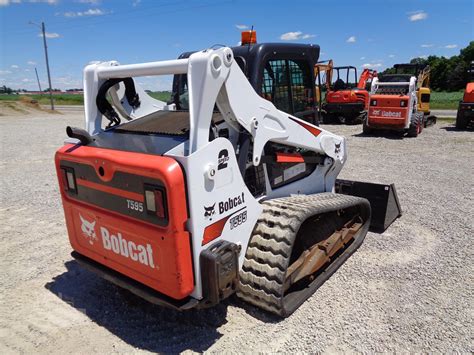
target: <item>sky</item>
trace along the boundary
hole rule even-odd
[[[0,0],[0,84],[16,89],[34,90],[38,88],[35,73],[37,67],[42,88],[48,88],[42,39],[38,25],[45,21],[53,88],[82,88],[82,70],[89,62],[115,60],[123,64],[172,59],[185,51],[205,49],[217,44],[236,46],[240,40],[240,32],[253,26],[257,33],[257,42],[289,42],[318,44],[321,49],[320,60],[333,59],[336,66],[353,65],[359,68],[369,67],[380,71],[397,63],[408,62],[411,58],[432,55],[450,57],[474,39],[474,0],[379,0],[337,1],[205,0],[201,1],[163,0]],[[170,90],[171,79],[167,77],[140,78],[139,83],[152,90]]]

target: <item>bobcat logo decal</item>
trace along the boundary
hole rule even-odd
[[[339,144],[335,144],[335,154],[338,154],[341,150],[341,143],[342,145],[341,141]]]
[[[83,233],[83,234],[88,240],[91,245],[93,245],[94,241],[98,239],[95,232],[95,227],[96,221],[90,222],[84,218],[79,214],[82,223],[81,225],[81,229]]]
[[[204,217],[210,220],[212,220],[212,216],[215,214],[215,207],[216,203],[212,204],[214,205],[208,207],[204,206]]]

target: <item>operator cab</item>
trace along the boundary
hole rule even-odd
[[[310,44],[262,43],[250,43],[232,48],[235,60],[248,79],[252,86],[259,95],[270,101],[280,110],[289,113],[310,123],[315,124],[320,123],[315,98],[314,84],[315,80],[313,68],[319,56],[319,46]],[[170,103],[175,103],[178,110],[188,110],[187,93],[187,75],[174,75],[173,90]],[[188,58],[193,52],[185,52],[180,55],[179,59]]]
[[[335,91],[344,90],[351,90],[357,87],[357,69],[353,66],[342,66],[338,67],[333,67],[333,81],[331,89]]]

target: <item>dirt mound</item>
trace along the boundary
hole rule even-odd
[[[15,101],[0,101],[0,116],[22,116],[41,113],[59,113],[56,111],[52,111],[41,107],[37,100],[32,99],[28,97],[20,97],[20,99]]]

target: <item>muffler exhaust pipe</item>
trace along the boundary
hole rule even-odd
[[[92,142],[92,138],[88,132],[86,130],[74,127],[69,126],[66,128],[66,132],[68,136],[68,137],[77,139],[84,145],[86,145]]]

